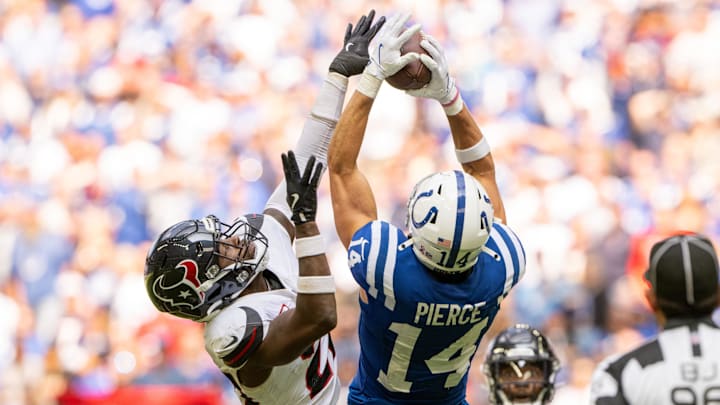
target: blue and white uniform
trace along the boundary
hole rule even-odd
[[[485,246],[497,254],[484,251],[466,278],[458,282],[441,281],[438,276],[420,262],[413,252],[412,243],[399,228],[382,221],[374,221],[367,224],[355,233],[348,249],[349,264],[354,278],[360,286],[360,305],[359,336],[361,347],[358,371],[350,386],[348,404],[465,404],[467,372],[478,345],[499,310],[501,301],[521,278],[525,269],[525,256],[520,240],[505,224],[495,223]]]

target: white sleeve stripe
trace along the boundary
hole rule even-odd
[[[388,238],[386,258],[383,274],[383,286],[385,298],[384,304],[388,309],[393,310],[396,302],[394,292],[394,272],[397,255],[397,246],[398,242],[397,233],[394,228],[390,228]]]
[[[380,222],[375,221],[371,225],[371,236],[370,251],[369,253],[366,271],[366,280],[369,286],[368,292],[373,298],[377,298],[378,291],[375,285],[375,270],[379,252],[381,231],[380,233]]]
[[[506,275],[506,279],[503,291],[503,295],[507,294],[513,285],[514,270],[512,258],[510,257],[510,253],[506,243],[505,242],[499,232],[495,232],[492,236],[492,240],[496,243],[497,247],[505,265]]]
[[[517,279],[518,283],[524,275],[525,271],[525,267],[526,261],[523,249],[519,239],[515,233],[508,227],[502,224],[498,224],[506,231],[510,238],[516,252],[518,256],[518,269],[519,273]]]

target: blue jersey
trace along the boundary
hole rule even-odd
[[[419,261],[413,252],[411,242],[400,229],[386,222],[374,221],[367,224],[355,233],[348,249],[349,264],[354,277],[361,287],[360,302],[359,338],[361,347],[358,371],[350,386],[348,404],[465,404],[467,372],[478,345],[498,311],[502,300],[523,275],[525,267],[524,251],[518,237],[505,225],[495,222],[486,246],[497,255],[483,252],[468,277],[460,282],[452,283],[442,281]]]

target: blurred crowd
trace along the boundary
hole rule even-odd
[[[474,405],[487,403],[481,366],[485,345],[502,328],[523,321],[541,329],[551,340],[563,363],[555,404],[586,403],[590,373],[601,358],[634,345],[658,330],[642,295],[649,245],[669,232],[685,228],[720,238],[720,0],[384,0],[359,2],[347,0],[1,0],[0,9],[0,404],[53,405],[64,391],[97,396],[123,386],[149,384],[214,384],[224,388],[227,405],[237,403],[229,385],[205,355],[200,326],[159,314],[148,301],[142,281],[146,248],[159,231],[180,220],[212,213],[227,220],[245,212],[259,212],[282,175],[279,154],[294,146],[328,65],[341,46],[345,26],[372,7],[381,15],[406,10],[445,46],[451,71],[492,147],[509,222],[523,240],[528,261],[526,276],[504,305],[472,365],[467,399]],[[431,171],[458,167],[442,109],[384,85],[375,104],[360,162],[371,178],[381,216],[403,226],[405,202],[412,184]],[[334,234],[327,182],[320,189],[320,221],[338,286],[339,324],[333,335],[345,385],[356,371],[357,290],[346,266],[345,252]]]

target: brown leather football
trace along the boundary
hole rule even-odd
[[[419,89],[426,85],[431,80],[431,71],[419,60],[411,62],[402,69],[390,77],[386,78],[387,82],[394,87],[403,90]],[[409,52],[414,52],[427,55],[427,51],[419,45],[423,38],[419,31],[407,40],[401,49],[401,54],[403,55]]]

